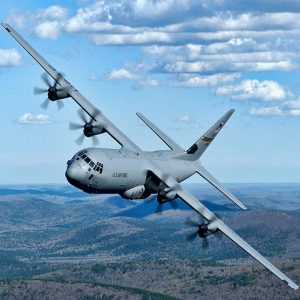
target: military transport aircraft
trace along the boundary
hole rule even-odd
[[[84,137],[94,137],[100,134],[107,133],[120,144],[120,149],[113,149],[91,148],[81,150],[68,162],[66,177],[70,184],[88,193],[116,193],[127,199],[142,199],[157,193],[157,200],[160,205],[178,198],[185,202],[202,217],[202,221],[198,224],[188,219],[188,224],[197,226],[197,232],[192,235],[206,239],[209,235],[221,232],[229,238],[293,289],[299,289],[298,285],[278,269],[225,224],[222,220],[207,208],[179,183],[197,173],[205,179],[243,210],[247,208],[202,166],[199,159],[204,152],[231,116],[235,110],[230,110],[222,117],[186,151],[158,128],[142,114],[137,114],[140,119],[171,149],[169,150],[149,152],[143,151],[97,109],[71,84],[15,31],[9,24],[1,24],[15,39],[54,80],[52,85],[46,73],[41,77],[47,85],[47,89],[35,89],[36,94],[44,92],[48,94],[48,100],[41,106],[47,106],[50,100],[61,104],[61,99],[72,98],[82,109],[79,114],[84,124],[82,125],[72,123],[70,129],[82,128],[83,134],[77,142],[80,143]],[[86,114],[89,116],[90,120],[87,119]]]

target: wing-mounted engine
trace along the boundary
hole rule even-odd
[[[161,204],[174,200],[177,198],[177,193],[176,188],[165,188],[158,193],[157,198],[158,202]]]
[[[86,116],[82,110],[78,110],[78,114],[83,124],[81,124],[70,122],[69,129],[74,130],[81,129],[84,131],[83,132],[75,142],[80,145],[83,141],[85,137],[92,137],[93,143],[95,145],[99,144],[98,143],[96,136],[105,132],[105,124],[98,122],[94,121],[92,117],[89,121],[86,117]]]
[[[157,177],[152,171],[148,171],[147,177],[145,185],[147,190],[151,193],[157,193],[157,199],[158,205],[156,211],[156,212],[161,213],[163,209],[163,204],[169,202],[171,206],[175,209],[178,208],[178,204],[174,201],[177,197],[177,187],[176,185],[172,187],[167,187],[162,180]]]
[[[56,100],[59,100],[64,99],[70,97],[68,88],[67,87],[63,87],[59,85],[59,81],[61,80],[62,76],[59,72],[58,75],[55,79],[53,84],[52,82],[51,84],[49,76],[48,77],[47,73],[43,73],[41,76],[42,81],[46,84],[48,88],[43,88],[35,87],[34,90],[34,94],[42,94],[47,93],[48,97],[41,105],[41,107],[45,109],[47,108],[49,104],[49,100],[53,102],[56,101],[57,104],[59,109],[63,108],[63,102],[59,101]]]
[[[210,235],[215,234],[217,238],[221,238],[222,237],[222,233],[218,229],[217,225],[218,223],[217,218],[213,219],[209,221],[204,219],[200,214],[198,222],[189,217],[186,219],[185,224],[197,229],[193,232],[187,236],[187,240],[193,242],[197,236],[198,236],[202,238],[202,247],[206,249],[209,245],[209,243],[207,237]]]

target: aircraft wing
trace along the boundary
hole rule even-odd
[[[293,289],[297,289],[300,287],[277,268],[268,260],[264,257],[252,247],[237,234],[220,219],[215,215],[207,208],[194,196],[186,190],[172,177],[168,175],[163,173],[158,167],[154,167],[150,170],[167,186],[167,191],[171,191],[172,193],[176,193],[178,197],[182,200],[198,213],[202,215],[206,220],[211,221],[208,226],[209,229],[214,230],[218,229],[235,243],[269,270]]]
[[[95,121],[103,124],[105,131],[123,147],[130,150],[138,152],[142,150],[133,142],[120,130],[110,121],[103,115],[101,111],[96,108],[70,83],[50,64],[46,60],[26,41],[8,24],[2,23],[1,24],[14,38],[33,58],[53,79],[57,81],[60,86],[66,88],[69,94],[78,105]]]

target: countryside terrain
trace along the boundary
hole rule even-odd
[[[178,208],[174,210],[166,203],[162,213],[157,213],[157,202],[150,198],[145,201],[131,201],[122,199],[115,195],[89,195],[71,187],[54,185],[44,186],[34,186],[0,186],[0,299],[181,299],[300,299],[300,292],[289,288],[252,259],[225,237],[209,236],[209,248],[202,248],[202,241],[199,237],[193,242],[188,242],[186,238],[194,229],[185,225],[184,221],[189,216],[197,220],[197,216],[189,207],[177,200]],[[212,188],[205,184],[189,184],[185,187],[193,192],[196,196],[253,246],[293,279],[296,283],[300,284],[300,184],[233,184],[227,186],[249,209],[245,212],[238,209],[228,200]]]

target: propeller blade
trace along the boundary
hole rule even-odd
[[[58,101],[55,101],[57,105],[58,110],[60,110],[64,107],[64,103],[60,100],[56,100]]]
[[[40,108],[47,109],[49,105],[49,101],[50,102],[48,98],[44,100],[40,106],[42,107]]]
[[[158,204],[156,209],[155,213],[162,214],[163,210],[163,204]]]
[[[186,240],[190,242],[193,242],[196,238],[198,235],[198,231],[196,231],[186,236]]]
[[[205,249],[209,248],[209,243],[207,237],[206,237],[202,239],[202,248]]]
[[[75,140],[76,144],[81,145],[83,143],[85,136],[83,133],[79,136],[80,137]]]
[[[215,234],[215,235],[220,241],[223,237],[223,233],[219,230],[217,230]]]
[[[51,87],[51,83],[48,75],[46,74],[48,73],[43,73],[41,76],[42,81],[48,86],[49,89]]]
[[[179,206],[178,203],[172,200],[172,201],[169,202],[172,208],[174,209],[178,209]]]
[[[85,112],[84,114],[83,110],[79,109],[81,110],[78,110],[78,114],[80,118],[85,124],[89,123],[87,118],[86,117]]]
[[[185,221],[185,224],[190,226],[193,227],[199,227],[199,223],[195,221],[190,217],[187,217]]]
[[[82,129],[84,126],[84,125],[72,122],[70,122],[69,125],[69,129],[72,130]]]
[[[143,202],[146,204],[152,203],[152,202],[156,201],[156,196],[155,195],[153,196],[154,195],[150,196],[144,199]]]
[[[96,136],[92,136],[93,147],[94,146],[95,146],[99,144],[99,141]]]
[[[36,95],[43,94],[48,92],[48,89],[36,87],[34,87],[34,94]]]

